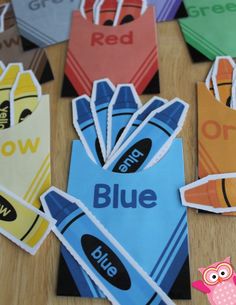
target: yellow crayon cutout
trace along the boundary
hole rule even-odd
[[[19,73],[17,77],[14,85],[11,92],[10,97],[11,108],[12,110],[11,125],[17,124],[23,121],[27,116],[31,115],[33,111],[38,107],[39,101],[41,97],[41,87],[35,76],[33,72],[29,70]]]
[[[24,69],[23,68],[22,64],[18,63],[13,63],[15,64],[9,64],[6,68],[3,73],[0,77],[0,129],[5,129],[11,126],[11,114],[10,97],[10,93],[15,81],[18,74],[20,72]]]
[[[0,77],[2,75],[5,69],[5,66],[1,60],[0,62]]]
[[[220,174],[218,175],[210,175],[206,177],[188,185],[180,189],[182,201],[183,205],[216,213],[232,212],[236,211],[236,174]]]
[[[0,233],[1,233],[19,246],[31,254],[35,254],[46,237],[49,233],[51,229],[53,223],[52,219],[47,216],[43,213],[30,205],[2,186],[0,186]]]
[[[234,61],[233,60],[230,56],[227,56],[223,57],[217,57],[214,65],[212,77],[213,86],[216,99],[222,103],[229,107],[231,107],[231,92],[232,84],[233,72],[235,65]]]

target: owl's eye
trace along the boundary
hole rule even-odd
[[[215,285],[218,281],[219,276],[216,270],[217,269],[211,268],[207,269],[204,273],[203,276],[205,283],[207,283],[209,285]]]
[[[221,263],[218,267],[218,269],[217,267],[219,277],[220,277],[225,280],[230,278],[231,277],[233,273],[233,269],[231,265],[227,263]]]
[[[218,279],[219,278],[217,273],[211,273],[209,277],[209,278],[212,283],[217,281]]]
[[[229,275],[229,273],[227,269],[222,269],[219,273],[220,277],[225,278]]]

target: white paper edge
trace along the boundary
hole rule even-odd
[[[185,108],[179,121],[177,129],[175,131],[165,144],[163,144],[163,145],[146,166],[145,169],[150,167],[158,161],[156,160],[160,160],[161,156],[163,156],[169,148],[171,143],[176,136],[181,130],[185,120],[189,106],[187,103],[178,98],[175,98],[164,105],[155,110],[150,113],[147,117],[140,125],[130,136],[119,148],[114,154],[105,164],[103,167],[104,169],[108,169],[111,164],[122,155],[123,151],[125,151],[126,148],[141,131],[150,120],[151,119],[158,113],[169,107],[172,103],[173,104],[178,101],[179,102],[183,104]]]
[[[233,69],[235,68],[235,63],[231,56],[217,56],[215,60],[214,67],[213,65],[212,78],[213,87],[214,91],[215,97],[220,103],[220,98],[217,83],[217,77],[219,61],[222,59],[228,59]]]
[[[38,98],[38,102],[40,102],[42,95],[42,91],[41,86],[38,81],[33,71],[31,70],[26,70],[18,73],[15,81],[11,89],[10,94],[10,110],[11,108],[10,115],[10,126],[11,126],[15,125],[14,118],[14,97],[15,91],[18,85],[19,80],[22,74],[30,74],[37,91]]]
[[[117,26],[118,24],[118,22],[119,18],[123,3],[124,0],[117,0],[118,3],[117,6],[116,12],[113,23],[113,26]]]
[[[2,3],[0,6],[0,7],[4,6],[4,9],[1,16],[0,21],[0,33],[4,32],[5,30],[5,15],[10,6],[10,3]]]
[[[94,156],[93,157],[92,151],[91,151],[89,146],[83,134],[77,121],[78,118],[77,115],[76,101],[79,99],[83,99],[84,98],[90,102],[90,98],[86,95],[82,95],[78,97],[73,99],[72,102],[72,111],[73,125],[83,145],[85,150],[92,161],[96,164],[98,164],[97,163]]]
[[[154,101],[158,100],[163,101],[164,104],[163,105],[168,102],[167,100],[159,97],[155,97],[155,96],[152,98],[135,112],[132,116],[126,127],[120,136],[120,137],[116,143],[109,156],[109,160],[111,157],[118,149],[123,143],[125,138],[131,127],[139,115],[145,111]]]
[[[157,284],[152,279],[137,263],[119,243],[106,229],[97,219],[83,203],[79,200],[67,194],[52,186],[48,191],[41,196],[42,204],[45,210],[50,213],[48,209],[47,210],[47,205],[44,198],[51,190],[57,192],[68,199],[68,200],[73,202],[77,204],[80,209],[84,211],[87,216],[94,224],[104,235],[113,246],[118,249],[118,250],[127,260],[131,265],[145,280],[158,294],[163,301],[168,305],[176,305]],[[75,259],[84,269],[95,283],[97,285],[113,304],[117,305],[121,305],[113,296],[109,291],[102,283],[99,279],[87,265],[73,249],[63,236],[57,229],[54,224],[53,231],[59,239],[72,255]]]
[[[236,212],[236,207],[222,208],[215,208],[211,206],[204,205],[188,202],[185,199],[184,193],[188,190],[201,185],[210,181],[213,180],[219,179],[236,178],[236,173],[223,173],[225,174],[221,174],[209,175],[205,177],[187,185],[182,187],[179,189],[182,203],[182,205],[188,207],[207,211],[215,213],[217,213]]]
[[[100,20],[100,13],[101,7],[103,4],[105,0],[96,0],[93,7],[94,17],[94,24],[97,25],[99,24]]]
[[[106,81],[112,89],[114,93],[115,91],[115,87],[113,83],[107,78],[103,78],[105,79],[102,79],[94,81],[90,104],[92,115],[93,117],[96,130],[100,146],[104,162],[106,161],[106,155],[107,157],[106,150],[106,144],[103,137],[99,120],[98,121],[98,117],[95,103],[97,92],[97,84],[101,82]]]
[[[87,19],[87,17],[85,11],[85,4],[86,0],[81,0],[80,6],[79,9],[82,16],[86,19]]]
[[[125,87],[129,87],[132,92],[134,99],[137,105],[137,109],[139,109],[142,105],[141,101],[133,84],[119,84],[117,86],[110,103],[108,109],[107,128],[107,134],[106,153],[106,159],[109,159],[112,148],[111,149],[112,131],[112,119],[113,107],[116,101],[116,100],[121,88],[125,86]]]
[[[49,223],[48,227],[43,236],[37,244],[32,248],[28,246],[22,241],[21,241],[12,235],[4,229],[0,227],[0,233],[6,237],[18,246],[24,250],[32,255],[34,255],[38,250],[52,229],[56,222],[53,218],[37,209],[33,206],[25,201],[14,193],[4,187],[5,186],[0,185],[0,191],[7,194],[8,195],[17,201],[28,209],[33,211],[41,217],[45,219]]]

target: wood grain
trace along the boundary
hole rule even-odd
[[[0,305],[97,305],[108,304],[108,301],[74,298],[56,297],[55,292],[59,253],[59,241],[51,234],[34,258],[18,248],[4,237],[0,236]],[[170,99],[177,96],[188,102],[191,106],[185,126],[181,135],[184,141],[184,151],[186,182],[192,182],[196,177],[197,154],[196,137],[197,124],[196,117],[196,81],[204,80],[211,63],[192,64],[177,23],[177,21],[158,24],[159,57],[160,63],[161,97]],[[52,180],[54,185],[64,190],[66,189],[71,148],[71,140],[78,138],[72,126],[71,113],[71,99],[60,99],[60,95],[66,48],[66,43],[50,47],[47,50],[56,80],[43,86],[43,92],[51,95],[51,134],[52,164]],[[192,210],[188,212],[191,274],[192,281],[199,278],[198,267],[206,266],[215,261],[223,259],[227,256],[231,256],[236,266],[235,248],[234,244],[236,229],[234,225],[235,219],[231,217],[226,217],[207,215],[198,215]],[[176,305],[208,305],[207,297],[196,291],[192,291],[192,301],[176,301]],[[142,100],[147,101],[151,96],[143,96]]]

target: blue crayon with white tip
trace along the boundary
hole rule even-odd
[[[94,122],[92,114],[90,107],[90,100],[87,95],[83,95],[74,99],[72,102],[73,120],[73,124],[88,155],[92,161],[99,165],[104,165],[104,160],[101,151]]]
[[[107,158],[108,158],[115,145],[128,123],[132,116],[142,104],[134,87],[132,84],[121,84],[117,86],[111,102],[108,108],[108,118],[107,123],[108,121],[107,134]]]
[[[151,112],[160,107],[164,105],[167,100],[157,97],[153,97],[152,99],[147,102],[147,103],[134,113],[117,142],[116,143],[109,157],[110,158],[117,150],[129,137],[136,129],[146,118]]]
[[[90,103],[96,130],[104,161],[105,159],[106,161],[106,152],[107,132],[107,116],[109,103],[110,103],[115,90],[115,87],[112,82],[108,79],[102,79],[100,80],[94,81],[91,99]]]
[[[181,130],[189,107],[186,103],[178,99],[174,99],[173,101],[167,103],[151,113],[131,135],[120,147],[109,160],[105,163],[104,168],[119,173],[131,173],[143,170],[153,165],[160,160],[169,148],[173,140]]]
[[[96,284],[113,304],[120,305],[157,305],[163,302],[168,305],[175,305],[166,294],[147,274],[134,260],[103,226],[80,201],[52,186],[46,193],[41,196],[41,200],[46,213],[50,214],[56,221],[53,230],[55,234],[75,259],[82,267]]]

